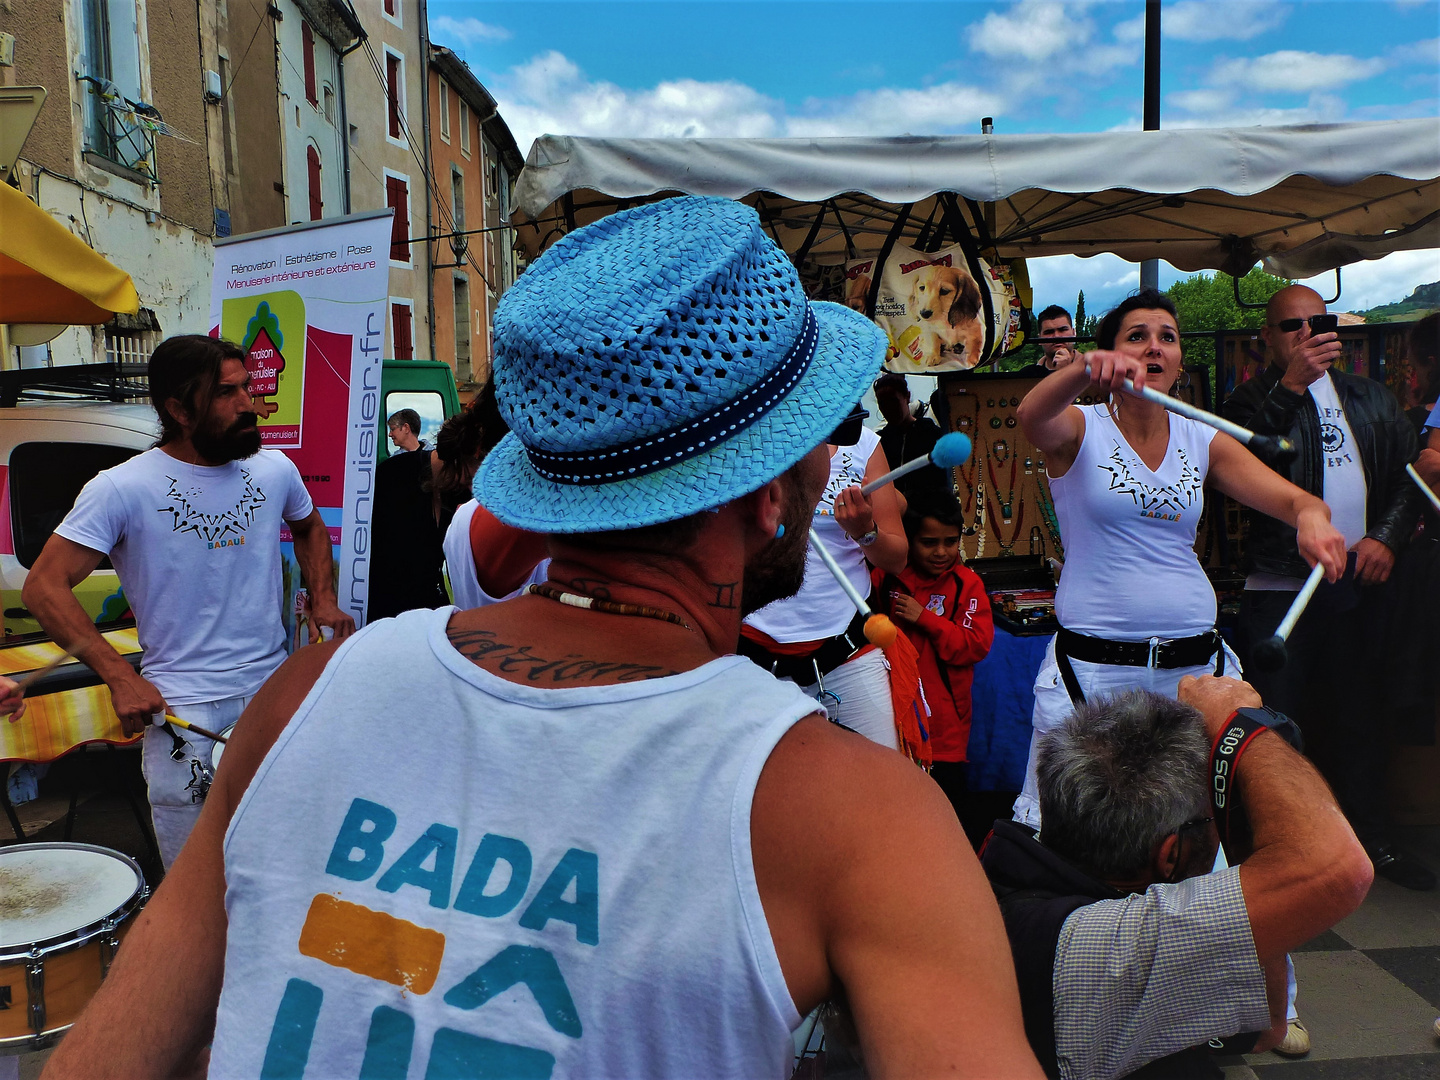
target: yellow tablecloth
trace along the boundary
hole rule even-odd
[[[0,761],[48,762],[85,743],[104,742],[119,745],[135,742],[142,736],[126,736],[112,707],[108,687],[99,685],[30,698],[24,715],[16,723],[0,717]],[[0,673],[11,676],[37,669],[61,654],[62,650],[51,641],[0,648]],[[139,652],[137,633],[134,627],[106,632],[103,636],[123,655]]]

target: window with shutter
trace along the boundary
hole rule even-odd
[[[390,136],[397,139],[401,137],[401,107],[402,79],[401,58],[393,54],[386,52],[387,84],[388,131]]]
[[[308,22],[302,21],[301,25],[302,39],[303,69],[306,99],[311,105],[318,106],[318,98],[315,65],[314,34]]]
[[[409,222],[409,207],[408,184],[402,177],[386,176],[387,203],[394,211],[391,242],[390,260],[409,263],[410,259],[408,240]]]
[[[413,360],[413,349],[411,309],[409,304],[392,302],[392,341],[395,360]]]
[[[321,162],[317,149],[312,145],[306,149],[307,162],[310,220],[320,220],[323,216],[323,202],[321,190]]]

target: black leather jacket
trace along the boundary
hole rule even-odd
[[[1377,380],[1331,371],[1339,400],[1361,453],[1367,488],[1367,535],[1398,554],[1411,536],[1420,512],[1422,495],[1403,470],[1419,455],[1414,429],[1391,392]],[[1256,377],[1240,385],[1224,402],[1223,416],[1260,434],[1289,436],[1299,450],[1295,460],[1275,471],[1316,497],[1323,497],[1324,462],[1321,449],[1319,416],[1312,396],[1298,395],[1281,385],[1281,370],[1272,364]],[[1298,553],[1295,528],[1247,508],[1249,524],[1248,561],[1254,571],[1304,578],[1310,569]]]

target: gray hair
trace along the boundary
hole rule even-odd
[[[1128,880],[1145,874],[1157,843],[1186,823],[1209,813],[1207,766],[1210,748],[1199,712],[1189,706],[1143,689],[1112,697],[1099,697],[1079,706],[1063,724],[1040,738],[1037,751],[1037,771],[1043,842],[1049,848],[1101,880]]]

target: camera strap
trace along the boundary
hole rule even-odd
[[[1235,780],[1236,768],[1240,756],[1258,734],[1269,729],[1269,725],[1247,714],[1256,711],[1246,709],[1233,712],[1216,739],[1210,755],[1210,792],[1217,830],[1223,843],[1228,845],[1230,840],[1230,813],[1238,798],[1238,791]]]

